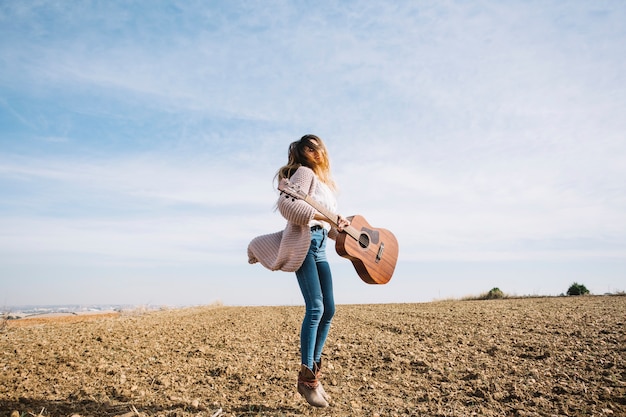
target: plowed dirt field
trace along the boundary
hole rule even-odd
[[[450,301],[419,304],[339,305],[325,351],[322,383],[332,399],[329,409],[312,409],[296,392],[295,385],[299,363],[299,329],[304,307],[208,307],[102,316],[8,320],[0,333],[0,416],[350,416],[626,416],[626,296],[594,296],[586,297],[530,298],[481,301]]]

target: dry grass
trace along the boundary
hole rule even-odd
[[[8,325],[9,316],[8,313],[3,313],[0,317],[0,333],[4,332]]]
[[[295,392],[295,380],[299,363],[298,333],[303,311],[302,307],[213,307],[148,312],[140,315],[78,316],[32,320],[10,320],[0,338],[0,417],[16,412],[20,416],[285,416],[303,415],[328,416],[619,416],[626,415],[626,368],[625,297],[563,297],[380,305],[340,305],[326,348],[324,386],[333,399],[330,409],[312,409]]]

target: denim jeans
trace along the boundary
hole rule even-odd
[[[327,261],[325,249],[328,238],[326,229],[311,230],[311,245],[302,266],[295,272],[305,303],[306,310],[304,319],[302,323],[300,339],[302,364],[306,365],[309,369],[313,369],[313,363],[319,363],[321,358],[323,348],[330,329],[331,323],[335,310],[331,270]]]

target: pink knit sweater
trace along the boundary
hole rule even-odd
[[[278,270],[289,272],[295,272],[303,263],[310,245],[310,230],[309,223],[313,218],[316,210],[303,200],[287,198],[281,194],[277,204],[279,211],[288,222],[284,230],[277,232],[256,237],[250,243],[248,247],[248,263],[253,264],[259,262],[265,267],[273,271]],[[300,166],[289,180],[309,195],[313,195],[318,182],[317,177],[310,168]],[[329,233],[330,238],[335,239],[337,235],[336,227],[332,227]]]

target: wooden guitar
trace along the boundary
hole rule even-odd
[[[372,227],[361,215],[355,215],[346,218],[352,223],[341,231],[336,240],[335,248],[339,255],[350,260],[360,278],[368,284],[386,284],[391,278],[395,269],[399,250],[398,242],[395,237],[389,230]],[[314,208],[337,227],[338,215],[330,211],[287,179],[282,179],[277,187],[285,197],[303,200]]]

